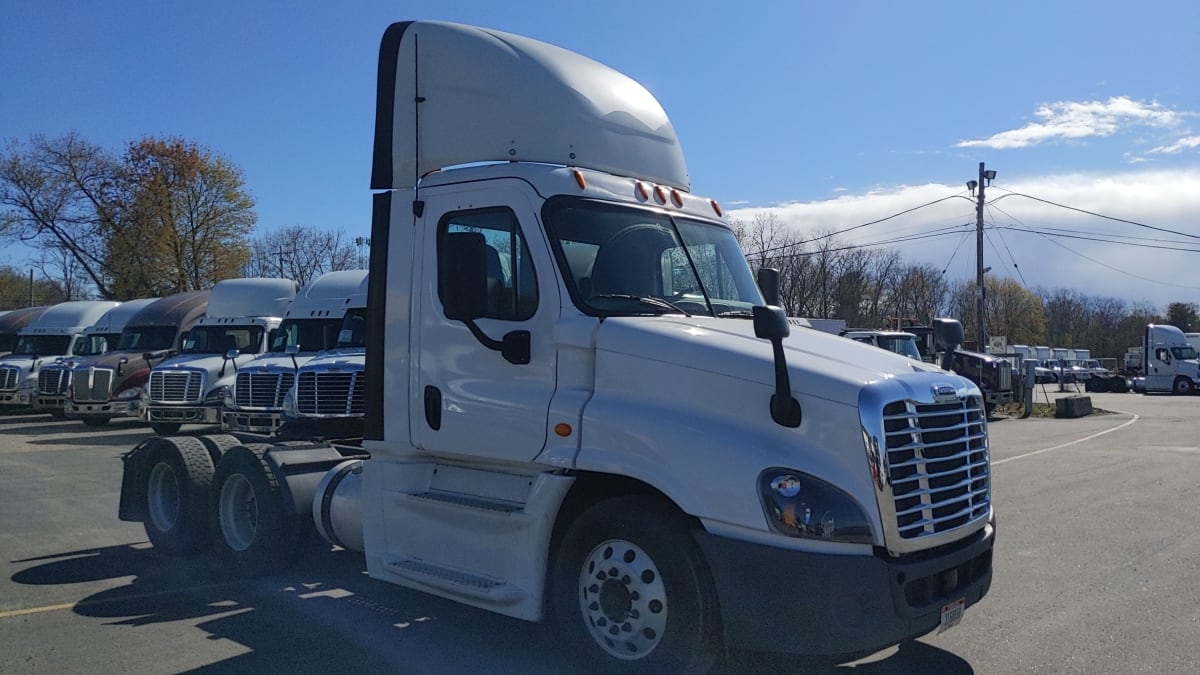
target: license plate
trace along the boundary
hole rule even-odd
[[[940,625],[938,631],[939,634],[946,631],[960,623],[965,611],[965,598],[961,598],[943,606],[941,612]]]

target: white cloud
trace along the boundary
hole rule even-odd
[[[1184,137],[1171,144],[1155,147],[1147,151],[1148,154],[1173,154],[1178,153],[1186,149],[1192,149],[1200,147],[1200,135],[1193,135]]]
[[[1047,142],[1109,136],[1132,127],[1173,128],[1182,122],[1183,114],[1166,109],[1156,101],[1136,101],[1128,97],[1110,97],[1105,101],[1085,101],[1081,102],[1063,101],[1044,104],[1033,113],[1039,120],[1020,128],[1000,132],[984,139],[959,141],[955,147],[980,147],[1002,149],[1031,147]]]
[[[985,264],[994,268],[990,275],[1013,279],[1030,287],[1071,288],[1087,296],[1119,298],[1131,303],[1146,300],[1163,309],[1168,302],[1200,302],[1200,220],[1200,169],[1164,170],[1139,168],[1111,174],[1081,173],[1022,178],[1011,183],[999,181],[987,189],[985,216]],[[962,185],[929,184],[870,190],[867,194],[843,195],[827,200],[731,210],[729,216],[750,223],[758,213],[773,214],[785,225],[796,229],[805,238],[856,227],[836,237],[838,243],[896,251],[907,262],[933,265],[953,281],[973,278],[975,267],[975,204]],[[997,199],[1008,193],[1020,193],[1083,210],[1183,233],[1175,234],[1110,220],[1015,195]],[[858,226],[955,194],[962,196],[872,225]]]

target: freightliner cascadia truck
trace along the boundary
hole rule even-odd
[[[222,415],[222,429],[228,431],[243,431],[270,434],[278,428],[283,418],[284,399],[296,380],[297,370],[319,353],[335,347],[347,308],[347,301],[367,276],[366,270],[342,270],[325,273],[305,285],[292,300],[276,333],[269,351],[240,366],[234,383],[227,392]]]
[[[521,619],[557,623],[581,671],[703,672],[731,648],[842,655],[869,652],[954,625],[989,590],[995,530],[983,394],[972,382],[938,367],[810,329],[792,329],[778,302],[778,275],[764,269],[756,280],[717,201],[694,194],[675,131],[657,100],[636,81],[586,57],[516,34],[440,22],[409,22],[386,29],[379,58],[362,447],[318,442],[273,444],[231,434],[149,439],[125,455],[120,518],[142,522],[156,548],[184,555],[209,548],[234,574],[269,574],[291,560],[305,528],[314,526],[330,543],[363,552],[370,577]],[[961,324],[945,322],[937,335],[944,349],[962,340]]]

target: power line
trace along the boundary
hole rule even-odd
[[[1007,191],[1004,195],[992,200],[991,205],[1009,196],[1024,197],[1036,201],[1061,208],[1117,222],[1129,224],[1148,229],[1177,235],[1200,240],[1200,235],[1191,234],[1154,226],[1130,220],[1107,215],[1072,206],[1066,205],[1023,193]]]

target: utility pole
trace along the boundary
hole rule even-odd
[[[985,306],[985,295],[984,278],[985,270],[983,256],[983,218],[985,199],[985,188],[996,175],[995,170],[986,170],[984,162],[979,162],[979,170],[978,181],[968,181],[967,186],[972,191],[978,186],[976,210],[977,268],[976,282],[977,342],[977,351],[986,352],[986,341],[984,312]]]

